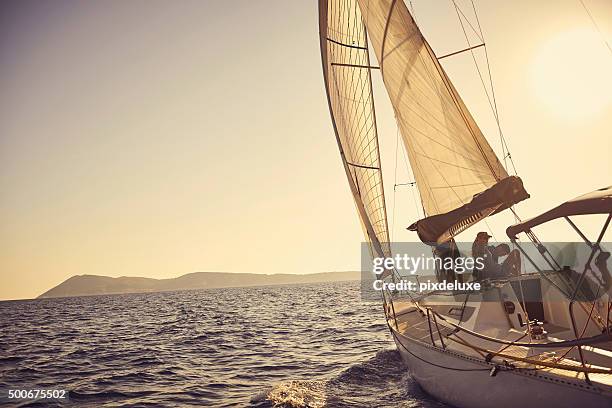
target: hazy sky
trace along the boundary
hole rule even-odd
[[[0,5],[0,299],[33,297],[73,275],[90,274],[171,277],[195,271],[287,272],[296,273],[358,269],[362,234],[332,132],[321,72],[316,1],[52,1],[18,1]],[[610,162],[612,118],[612,57],[601,35],[612,43],[612,1],[584,0],[602,31],[598,34],[578,0],[476,1],[486,38],[502,124],[519,172],[533,198],[519,207],[522,216],[529,217],[574,196],[612,183]],[[465,40],[448,0],[412,0],[416,18],[438,55],[465,48]],[[497,132],[469,53],[445,60],[446,68],[495,149],[499,147]],[[393,181],[396,129],[381,78],[374,77],[385,181]],[[409,188],[397,191],[394,239],[415,240],[404,228],[418,218]],[[489,222],[500,238],[509,220],[502,215]],[[409,173],[400,165],[397,182],[408,182]],[[563,232],[552,231],[541,239],[563,240]],[[392,204],[392,184],[386,202]]]

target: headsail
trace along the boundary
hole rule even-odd
[[[389,237],[379,152],[378,138],[372,92],[371,76],[367,37],[359,8],[355,0],[319,0],[319,11],[320,42],[325,83],[332,120],[343,163],[366,236],[371,245],[374,256],[390,256]]]
[[[455,212],[454,217],[442,218],[446,224],[440,224],[440,216],[435,220],[437,233],[427,235],[427,240],[443,241],[485,217],[528,197],[519,179],[514,188],[499,201],[483,200],[492,205],[463,213],[454,211],[471,203],[476,195],[495,186],[509,176],[480,130],[419,29],[402,0],[357,0],[374,50],[379,62],[385,86],[390,97],[413,171],[427,218],[416,223],[413,228],[431,230],[430,217]]]

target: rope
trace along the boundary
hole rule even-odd
[[[497,103],[495,93],[495,88],[493,82],[487,48],[485,43],[484,49],[485,57],[489,79],[494,108],[494,114],[498,128],[502,150],[502,153],[504,162],[504,166],[507,170],[507,160],[505,159],[510,159],[513,169],[515,175],[517,175],[517,171],[509,149],[501,127]],[[474,13],[479,31],[484,44],[484,36],[475,5],[474,0],[471,0],[471,2]]]
[[[475,350],[478,350],[492,354],[490,355],[500,357],[532,364],[536,366],[539,366],[577,372],[601,374],[612,374],[612,370],[610,369],[575,366],[555,363],[556,362],[549,362],[522,357],[514,356],[498,352],[493,352],[483,348],[469,344],[465,344]]]
[[[415,193],[415,189],[413,188],[411,190],[417,218],[425,218],[425,213],[422,201],[421,199],[421,208],[419,205],[417,197]],[[409,176],[412,176],[411,180],[416,180],[415,174],[412,170],[408,162],[406,149],[401,149],[404,163],[406,169]],[[396,125],[398,141],[399,143],[400,131],[399,123],[396,117]],[[412,186],[412,187],[416,186],[416,181],[407,183],[408,185]],[[396,158],[396,166],[397,164],[397,156]],[[421,217],[421,211],[423,215]]]
[[[395,228],[395,219],[396,197],[397,175],[398,160],[397,159],[399,147],[399,128],[397,128],[397,133],[395,149],[394,177],[393,201],[392,217],[391,228],[391,241],[394,242]]]
[[[531,330],[529,313],[526,306],[526,299],[524,293],[522,282],[522,279],[519,279],[519,286],[522,302],[523,312],[525,313],[526,319],[527,329],[530,333]],[[521,262],[523,271],[526,271],[526,265],[522,262]],[[531,343],[531,336],[529,339]]]
[[[393,336],[397,341],[402,348],[411,355],[421,361],[436,367],[456,371],[461,371],[465,372],[470,371],[490,371],[490,368],[472,368],[474,369],[463,368],[449,367],[437,364],[430,361],[426,360],[410,351],[406,346],[404,346],[402,342],[398,340],[396,332],[390,327],[391,332]]]
[[[458,330],[463,331],[473,336],[492,342],[522,347],[551,348],[560,348],[583,345],[595,344],[610,341],[612,338],[612,334],[602,334],[586,338],[549,343],[523,343],[515,341],[511,341],[503,340],[487,336],[470,330],[449,321],[435,311],[430,309],[432,313],[436,314],[439,318]]]
[[[590,19],[593,25],[599,34],[602,38],[602,40],[605,44],[612,55],[612,49],[610,45],[594,19],[592,15],[585,4],[583,0],[579,0]]]
[[[612,374],[612,369],[604,368],[597,368],[582,366],[575,366],[553,362],[549,362],[522,357],[514,356],[489,350],[469,343],[464,340],[463,344],[475,350],[491,354],[486,359],[490,361],[492,357],[496,356],[504,358],[528,363],[539,366],[577,372],[587,373],[608,374]],[[433,310],[429,309],[433,314],[438,316],[448,324],[471,335],[495,342],[510,345],[522,347],[552,348],[557,347],[575,346],[585,344],[593,344],[608,341],[612,336],[610,335],[601,335],[592,337],[587,339],[575,340],[552,343],[520,343],[516,341],[506,341],[492,338],[470,331],[450,322]],[[446,339],[455,340],[449,337],[457,333],[450,333]],[[399,343],[410,353],[401,342]]]
[[[468,347],[472,347],[471,346],[467,341],[460,337],[455,332],[454,336],[458,339],[451,338],[450,336],[447,336],[447,339],[458,343],[464,345]],[[478,350],[475,350],[478,354],[482,356],[485,360],[486,362],[487,356],[487,355],[482,352]]]
[[[491,97],[489,94],[485,81],[475,57],[474,50],[470,48],[470,52],[484,91],[498,128],[502,150],[502,156],[504,163],[504,167],[507,171],[507,159],[509,159],[515,175],[518,173],[514,162],[511,155],[501,127],[491,71],[487,48],[486,44],[474,2],[471,1],[477,23],[478,33],[457,4],[455,0],[450,0],[453,4],[466,41],[469,47],[472,46],[463,23],[462,15],[466,22],[479,37],[484,44],[485,57],[491,90]]]

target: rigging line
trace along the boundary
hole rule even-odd
[[[530,320],[529,313],[526,306],[526,299],[525,297],[522,283],[523,279],[519,279],[519,288],[521,297],[521,301],[522,305],[523,311],[526,317],[527,332],[531,334],[531,325]],[[522,272],[526,272],[526,267],[525,263],[521,262],[521,269],[522,269],[521,274],[523,273]],[[532,339],[530,334],[529,339],[529,343],[531,343]]]
[[[488,222],[486,218],[483,219],[483,220],[485,223],[487,227],[487,228],[493,237],[496,242],[499,242],[495,236],[495,235]]]
[[[459,13],[463,16],[466,22],[472,29],[474,33],[480,39],[483,44],[484,42],[484,37],[481,32],[476,31],[476,30],[467,17],[459,7],[456,3],[456,0],[451,0],[458,12]],[[458,18],[461,20],[461,17]]]
[[[609,43],[600,29],[596,22],[583,0],[579,0],[590,19],[593,25],[596,29],[600,35],[603,41],[610,52],[612,55],[612,49]]]
[[[502,135],[497,110],[494,106],[488,92],[483,76],[481,72],[474,53],[472,48],[470,52],[475,65],[476,69],[481,81],[486,96],[498,126],[501,135]],[[455,0],[451,0],[455,8],[457,15],[459,21],[467,43],[469,47],[471,47],[471,43],[468,36],[460,14],[463,15],[469,25],[471,25],[461,10],[457,5]],[[506,156],[502,146],[502,151],[505,163]],[[485,40],[481,38],[482,42]],[[486,45],[484,48],[486,52]],[[503,166],[506,168],[506,165]],[[490,73],[490,67],[489,70]]]
[[[411,9],[410,13],[415,24],[418,28],[418,24],[416,16],[414,9],[414,6],[412,0],[410,0],[409,3],[410,9]]]
[[[516,222],[522,222],[521,218],[520,217],[514,209],[514,206],[511,206],[510,209],[513,214],[514,215],[516,220],[518,221]]]
[[[415,192],[415,188],[411,189],[411,190],[417,218],[421,218],[421,211],[423,212],[423,218],[424,216],[424,212],[422,200],[421,201],[421,210],[419,209],[418,201]],[[402,154],[405,165],[408,173],[412,175],[412,179],[415,180],[413,186],[416,186],[416,177],[410,166],[408,162],[406,149],[402,149]],[[398,126],[397,130],[399,135],[400,130]],[[398,125],[396,119],[396,125]]]
[[[454,88],[439,61],[437,61],[435,54],[433,50],[423,36],[422,38],[422,43],[430,57],[434,62],[434,67],[443,83],[454,104],[457,108],[461,117],[463,120],[468,131],[471,135],[475,144],[478,149],[491,173],[498,182],[500,179],[498,173],[491,163],[483,147],[479,141],[475,131],[472,127],[469,119],[466,113],[467,109],[461,100],[459,94]],[[421,57],[421,53],[417,54]]]
[[[478,64],[477,63],[473,49],[470,49],[470,52],[482,84],[490,106],[497,121],[497,116],[492,102],[485,84],[484,79],[481,72]],[[456,0],[451,0],[455,8],[457,16],[459,21],[467,43],[469,47],[471,47],[471,43],[468,36],[462,19],[459,13],[461,12],[455,1]],[[485,48],[486,50],[486,45]]]
[[[465,114],[460,107],[451,85],[446,81],[450,81],[446,76],[439,62],[437,62],[435,54],[423,36],[421,34],[421,40],[427,51],[432,59],[436,60],[434,66],[439,76],[446,88],[447,93],[443,94],[440,89],[434,90],[443,101],[447,96],[448,98],[449,104],[456,106],[461,119],[463,120],[465,127],[472,136],[477,147],[480,151],[486,163],[494,177],[497,179],[497,173],[493,170],[489,161],[476,138],[474,131],[470,125],[468,120],[465,116]],[[436,82],[431,72],[427,67],[427,65],[421,53],[417,53],[418,57],[425,68],[425,71],[431,82]]]
[[[518,174],[514,161],[512,157],[505,137],[503,133],[500,121],[498,107],[496,102],[495,89],[492,76],[488,54],[488,50],[485,44],[484,51],[485,57],[491,90],[494,108],[495,117],[497,124],[499,132],[501,144],[504,163],[504,166],[507,170],[507,158],[509,158],[514,172],[514,176]],[[473,9],[477,24],[479,30],[482,38],[484,39],[484,36],[475,5],[474,0],[471,0],[472,7]]]
[[[391,241],[394,242],[395,230],[395,220],[396,198],[397,175],[398,161],[399,139],[400,135],[399,132],[399,128],[397,128],[397,132],[395,150],[394,176],[393,202],[393,212],[392,216],[391,235]]]
[[[486,60],[492,97],[493,101],[495,118],[497,123],[500,136],[500,140],[502,143],[502,152],[504,163],[504,167],[506,167],[506,156],[504,146],[503,134],[501,128],[498,110],[493,83],[488,56],[486,45],[484,49],[485,55],[485,60]],[[484,38],[484,33],[483,35],[482,29],[475,6],[474,0],[471,0],[472,7],[476,20],[478,28],[482,38]]]

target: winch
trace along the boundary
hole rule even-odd
[[[529,323],[529,331],[530,337],[534,340],[546,340],[548,332],[544,330],[543,323],[536,320],[533,321]]]

